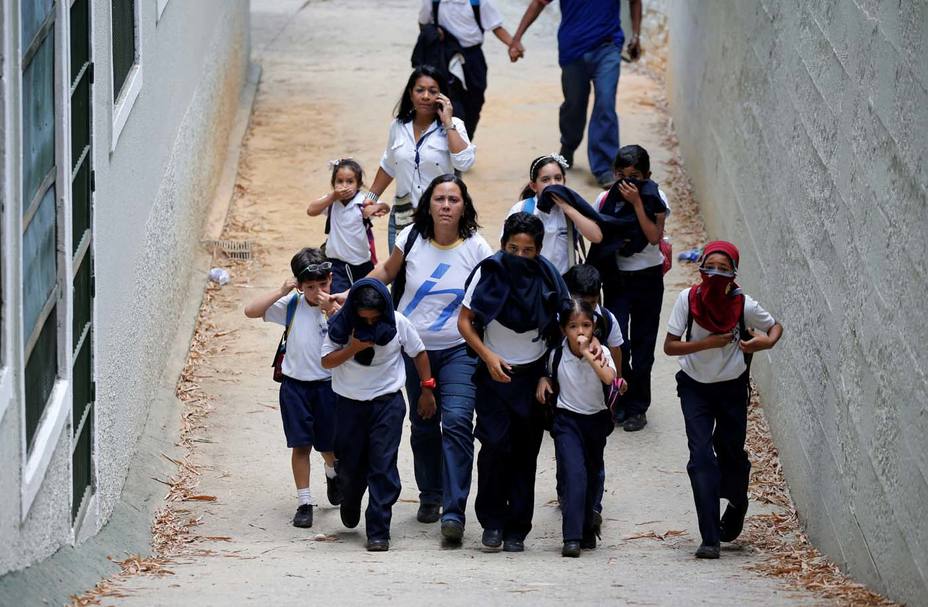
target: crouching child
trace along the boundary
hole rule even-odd
[[[335,454],[339,459],[339,474],[342,484],[341,520],[346,527],[353,528],[359,524],[362,496],[368,491],[368,506],[365,513],[367,551],[385,551],[389,549],[392,508],[399,496],[401,487],[397,464],[397,457],[406,411],[405,402],[401,391],[406,381],[403,351],[413,360],[420,378],[425,378],[418,403],[419,414],[426,419],[435,414],[436,406],[429,362],[423,343],[410,321],[393,309],[391,297],[385,285],[376,279],[364,278],[353,284],[341,309],[330,321],[328,333],[322,345],[322,367],[332,370],[332,386],[337,397]]]

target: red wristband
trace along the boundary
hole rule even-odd
[[[420,387],[425,388],[431,389],[435,389],[437,385],[435,378],[428,378],[428,379],[420,381]]]

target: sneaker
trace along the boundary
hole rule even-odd
[[[562,146],[558,154],[564,158],[569,168],[573,168],[574,162],[574,153],[572,150],[568,150]]]
[[[342,494],[340,482],[337,471],[338,469],[338,465],[336,461],[336,476],[332,478],[326,476],[327,494],[327,498],[331,505],[336,506],[340,505],[342,501]]]
[[[565,557],[578,558],[581,554],[581,543],[577,541],[564,541],[562,549],[562,556]]]
[[[610,190],[617,180],[613,173],[605,173],[597,177],[597,184],[605,190]]]
[[[482,543],[484,547],[493,550],[498,550],[502,544],[502,531],[495,529],[484,529],[482,536]]]
[[[710,544],[702,543],[695,553],[695,558],[706,559],[718,559],[720,556],[720,548],[719,544]]]
[[[303,504],[298,507],[293,519],[293,526],[301,528],[311,528],[313,523],[313,506],[310,504]]]
[[[524,552],[524,541],[519,539],[511,539],[503,541],[503,552]]]
[[[646,414],[642,413],[640,414],[636,414],[628,417],[623,424],[624,431],[629,432],[641,431],[647,424]]]
[[[726,542],[732,542],[739,536],[743,528],[744,519],[748,509],[748,503],[746,499],[743,505],[736,505],[730,501],[720,521],[720,540]]]
[[[367,551],[374,552],[385,552],[389,550],[389,540],[385,539],[368,539],[366,546]]]
[[[418,509],[417,516],[417,520],[422,523],[434,523],[439,520],[441,513],[440,505],[436,504],[429,504],[421,503]]]
[[[441,522],[441,532],[443,540],[446,544],[453,545],[460,545],[462,542],[464,529],[464,525],[458,521],[454,520],[446,520]]]
[[[360,503],[352,506],[342,502],[340,505],[340,514],[341,520],[344,526],[349,529],[357,527],[359,523],[361,514]]]

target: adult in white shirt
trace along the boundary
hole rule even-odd
[[[419,521],[429,523],[442,519],[441,531],[445,544],[460,545],[464,528],[466,504],[471,482],[474,450],[473,427],[475,389],[472,379],[478,361],[467,348],[458,328],[458,317],[464,294],[464,283],[475,267],[494,252],[478,232],[477,213],[464,182],[453,174],[437,177],[425,191],[413,224],[400,233],[389,259],[369,275],[393,286],[397,310],[413,324],[426,347],[436,386],[437,414],[425,420],[416,409],[410,409],[411,437],[416,478],[420,493]],[[411,360],[407,359],[407,395],[412,402],[418,399],[420,379]]]
[[[691,480],[702,543],[694,555],[698,558],[720,558],[720,541],[731,542],[740,534],[748,507],[748,489],[750,462],[744,448],[746,436],[750,358],[753,353],[772,348],[782,336],[783,328],[756,301],[744,294],[735,282],[740,253],[732,243],[717,241],[706,244],[700,267],[701,282],[681,292],[672,310],[663,349],[667,355],[679,357],[681,369],[676,376],[690,454],[687,470]],[[729,501],[724,516],[719,517],[721,497]]]
[[[388,229],[388,247],[392,251],[397,232],[412,223],[415,209],[422,194],[435,177],[454,172],[466,172],[474,164],[475,148],[468,138],[464,124],[459,118],[453,117],[452,103],[443,89],[439,73],[431,66],[424,65],[416,68],[410,76],[403,93],[395,120],[391,124],[388,140],[378,171],[368,193],[368,200],[380,206],[374,215],[390,214]],[[396,183],[395,203],[392,207],[379,201],[380,196],[394,179]]]
[[[569,221],[580,235],[594,243],[602,240],[602,231],[594,221],[582,214],[558,197],[554,197],[555,205],[546,212],[539,207],[538,203],[545,188],[550,185],[564,185],[566,180],[565,172],[568,166],[564,158],[556,154],[551,154],[535,158],[530,166],[529,181],[521,193],[521,200],[511,207],[507,216],[520,212],[532,213],[541,219],[546,229],[541,254],[553,264],[563,276],[570,267],[570,252],[576,244],[570,242],[568,225]]]
[[[455,38],[460,45],[463,57],[462,73],[464,80],[463,85],[455,84],[449,94],[453,102],[456,115],[462,117],[469,137],[473,140],[485,97],[487,82],[487,64],[482,48],[485,31],[491,31],[508,48],[512,42],[512,37],[503,25],[503,19],[491,0],[480,0],[474,4],[471,0],[422,0],[419,16],[420,28],[428,24],[434,24]]]

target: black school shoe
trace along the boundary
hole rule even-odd
[[[464,530],[464,525],[458,521],[454,520],[447,520],[441,522],[441,532],[443,541],[446,545],[455,546],[460,546],[462,542]]]
[[[591,516],[591,525],[590,532],[597,537],[601,537],[601,531],[603,522],[603,518],[601,513],[594,510]]]
[[[428,524],[437,522],[440,518],[441,512],[441,507],[437,504],[431,504],[421,503],[418,509],[417,516],[417,521],[421,523],[428,523]]]
[[[596,549],[597,543],[597,535],[595,535],[591,532],[587,533],[584,533],[583,539],[579,543],[580,547],[585,550],[592,550]]]
[[[310,504],[304,504],[298,506],[297,510],[293,518],[293,526],[300,528],[311,528],[313,523],[313,506]]]
[[[385,539],[368,539],[366,545],[366,550],[370,552],[385,552],[389,550],[389,540]]]
[[[629,432],[641,431],[647,424],[647,419],[645,413],[629,416],[624,422],[623,427],[624,431]]]
[[[340,480],[338,476],[338,465],[337,461],[335,465],[336,475],[332,478],[326,476],[327,494],[327,498],[331,505],[336,506],[341,504],[343,497]]]
[[[519,539],[508,539],[503,542],[503,552],[524,552],[524,541]]]
[[[340,503],[340,514],[341,520],[344,526],[349,529],[357,527],[359,523],[361,514],[360,503],[353,505],[349,505],[344,502]]]
[[[562,556],[565,557],[578,558],[581,554],[581,542],[575,541],[564,541],[562,549]]]
[[[497,529],[484,529],[482,536],[482,543],[485,548],[492,550],[498,550],[502,544],[502,531]]]
[[[746,499],[743,505],[736,505],[730,502],[729,503],[720,521],[720,540],[726,542],[732,542],[739,536],[743,528],[744,519],[748,509],[748,503]]]
[[[710,544],[702,543],[696,551],[695,556],[696,558],[705,559],[719,559],[720,555],[720,548],[719,544]]]

